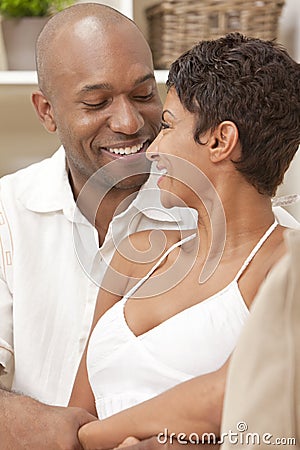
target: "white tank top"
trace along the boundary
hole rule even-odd
[[[151,275],[167,255],[174,249],[196,236],[195,234],[176,243],[167,251],[147,274],[118,302],[99,319],[91,335],[87,355],[87,365],[89,380],[94,394],[98,416],[102,419],[127,408],[151,398],[172,387],[193,377],[217,370],[227,359],[234,349],[239,335],[249,313],[238,286],[238,280],[259,249],[278,224],[275,221],[252,251],[233,280],[225,288],[199,303],[185,309],[141,335],[137,337],[127,325],[124,314],[124,304]]]

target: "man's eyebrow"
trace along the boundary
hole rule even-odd
[[[81,91],[88,92],[96,90],[108,90],[112,89],[112,85],[111,85],[108,83],[96,83],[98,84],[87,85],[83,86],[81,90]]]
[[[98,90],[112,90],[113,86],[111,84],[107,83],[97,83],[90,85],[86,85],[82,87],[81,91],[86,92],[88,92]],[[137,79],[134,83],[134,87],[135,87],[141,84],[149,79],[151,79],[155,80],[154,74],[150,73],[149,73]]]

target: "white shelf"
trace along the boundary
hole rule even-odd
[[[37,83],[37,76],[35,71],[0,71],[0,85],[36,85]]]
[[[168,76],[168,70],[155,70],[155,74],[156,82],[159,84],[165,84],[167,80]]]
[[[35,71],[0,71],[0,85],[37,85],[37,76]],[[166,82],[168,74],[168,70],[155,70],[155,76],[157,83],[162,84]]]
[[[37,86],[37,76],[35,71],[12,71],[0,70],[0,86]],[[145,7],[156,2],[153,0],[104,0],[94,0],[101,3],[107,4],[117,9],[130,18],[133,19],[136,11],[136,7],[138,4],[139,10],[143,11]],[[168,74],[168,70],[155,70],[155,77],[158,84],[165,84]],[[76,0],[79,1],[86,1],[84,0]]]

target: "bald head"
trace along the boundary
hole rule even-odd
[[[110,35],[116,34],[116,30],[124,29],[129,30],[140,40],[144,42],[146,50],[151,54],[149,47],[144,37],[134,22],[130,19],[114,9],[110,7],[96,3],[84,3],[82,4],[77,4],[67,8],[53,16],[47,23],[38,37],[36,45],[36,62],[39,86],[45,95],[50,95],[52,90],[52,74],[66,62],[67,57],[70,57],[70,49],[73,49],[70,45],[68,54],[64,53],[64,49],[68,43],[72,42],[74,49],[76,45],[88,46],[97,45],[97,40],[102,37],[109,39]]]

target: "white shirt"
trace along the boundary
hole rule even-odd
[[[195,228],[195,216],[191,210],[181,209],[166,211],[161,207],[158,189],[146,190],[154,184],[150,177],[127,210],[114,218],[110,225],[104,244],[98,252],[97,235],[94,227],[80,214],[74,215],[76,208],[65,167],[65,151],[61,147],[53,157],[3,178],[0,183],[0,364],[8,369],[10,359],[14,356],[15,369],[12,388],[49,404],[64,405],[68,402],[74,380],[91,325],[99,284],[117,243],[130,233],[145,229],[169,229],[181,227]]]

